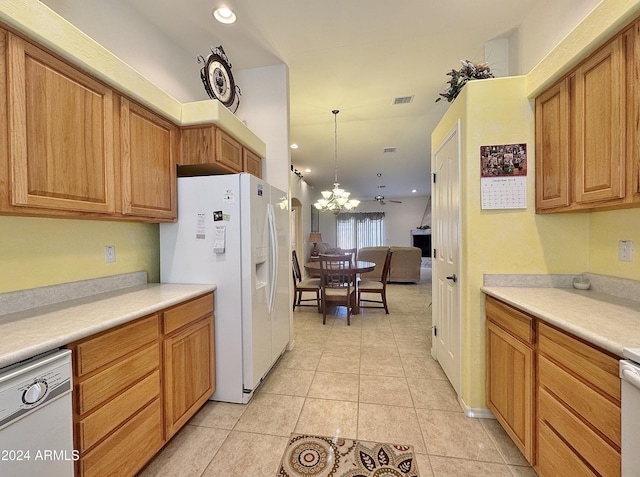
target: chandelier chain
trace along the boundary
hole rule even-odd
[[[336,109],[335,110],[331,110],[334,116],[334,154],[335,170],[334,183],[338,183],[338,162],[337,143],[338,139],[337,138],[337,115],[340,111]]]
[[[313,205],[319,210],[327,210],[337,215],[344,210],[350,210],[358,206],[360,201],[356,199],[349,199],[350,193],[345,190],[340,188],[338,181],[338,168],[337,125],[337,115],[340,111],[336,109],[332,111],[334,118],[334,156],[335,168],[334,179],[335,177],[334,188],[330,191],[322,191],[322,197]]]

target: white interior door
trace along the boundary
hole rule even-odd
[[[437,148],[432,160],[432,169],[436,175],[432,189],[433,207],[432,213],[433,227],[432,237],[435,254],[433,258],[432,292],[433,298],[433,337],[432,354],[437,359],[457,393],[461,394],[461,331],[460,286],[461,281],[459,264],[460,252],[460,124],[459,120],[456,125]]]

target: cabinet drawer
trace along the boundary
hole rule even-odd
[[[160,391],[160,372],[156,371],[118,396],[78,423],[77,430],[78,446],[80,451],[84,452],[123,423],[152,400],[158,398]]]
[[[620,445],[621,421],[620,423],[620,406],[585,384],[581,381],[554,364],[543,356],[540,356],[538,361],[539,379],[539,385],[546,388],[558,397],[578,414],[618,446]]]
[[[79,413],[84,414],[97,406],[107,401],[155,370],[159,369],[160,357],[160,346],[156,343],[125,359],[111,366],[107,369],[78,383],[76,387]]]
[[[203,296],[182,304],[163,312],[163,330],[166,335],[176,330],[209,314],[213,313],[214,302],[213,301],[213,294],[208,294]]]
[[[619,403],[620,399],[620,379],[618,375],[619,359],[608,355],[574,338],[543,323],[539,323],[538,331],[539,353],[564,366],[571,373],[579,377],[593,387],[609,395]]]
[[[141,347],[158,339],[158,316],[156,314],[137,320],[73,346],[76,365],[76,374],[80,377],[124,356]]]
[[[508,332],[520,339],[530,344],[534,342],[534,322],[533,318],[516,309],[509,306],[491,297],[487,296],[485,302],[485,310],[487,318],[494,322]]]
[[[596,476],[596,475],[551,429],[541,421],[538,427],[538,454],[537,465],[535,469],[539,477],[577,476],[586,477]]]
[[[544,389],[540,389],[538,396],[538,414],[540,421],[554,430],[603,477],[616,477],[620,475],[621,468],[620,453],[601,438],[590,428],[579,419]],[[556,474],[560,475],[579,475],[577,474]]]
[[[160,400],[156,399],[138,414],[94,449],[81,458],[79,466],[82,476],[102,476],[111,475],[132,476],[162,447],[161,407]]]

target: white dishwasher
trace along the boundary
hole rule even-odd
[[[51,477],[72,477],[74,472],[74,462],[79,456],[73,449],[72,426],[72,406],[71,395],[72,383],[71,350],[55,350],[0,369],[0,477],[20,477],[40,475]]]
[[[640,349],[623,349],[623,355],[631,360],[620,360],[621,396],[621,445],[622,477],[635,477],[640,476],[640,441],[638,437],[640,433],[640,363]]]

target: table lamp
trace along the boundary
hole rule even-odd
[[[319,255],[318,251],[317,250],[317,243],[321,243],[322,242],[322,238],[321,233],[317,232],[311,232],[309,236],[309,242],[313,243],[314,245],[313,249],[311,253],[311,256],[315,257]]]

